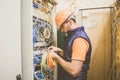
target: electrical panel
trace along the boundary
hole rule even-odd
[[[42,70],[41,63],[42,63],[43,53],[44,55],[47,51],[47,48],[52,45],[55,45],[55,43],[52,24],[51,8],[47,5],[48,6],[43,5],[43,1],[45,0],[41,1],[43,0],[39,1],[41,0],[34,0],[33,3],[33,11],[34,9],[33,13],[36,13],[33,16],[33,69],[34,73],[33,71],[34,80],[54,80],[54,78],[53,74],[54,70],[50,70],[47,66],[45,70]],[[44,8],[41,8],[42,7]],[[45,76],[46,75],[48,76]]]

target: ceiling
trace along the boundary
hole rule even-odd
[[[57,10],[61,9],[62,8],[72,8],[77,9],[90,8],[103,7],[108,7],[112,5],[115,1],[116,0],[98,0],[100,1],[96,0],[56,0],[58,4],[57,6]]]

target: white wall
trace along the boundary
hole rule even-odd
[[[0,80],[16,80],[16,75],[20,73],[21,75],[21,41],[20,34],[21,36],[20,29],[20,25],[21,27],[20,20],[20,11],[21,5],[20,0],[2,0],[0,3]]]

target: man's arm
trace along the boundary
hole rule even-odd
[[[89,46],[87,41],[82,38],[78,38],[76,39],[75,39],[73,43],[72,50],[73,51],[72,54],[72,60],[73,61],[69,62],[66,61],[56,54],[55,53],[51,54],[54,60],[56,60],[56,62],[57,62],[70,74],[75,77],[79,74],[82,68],[83,63],[85,60],[86,54],[88,50],[88,48]]]
[[[57,56],[55,60],[65,69],[68,73],[75,77],[79,74],[82,68],[83,62],[84,61],[77,60],[73,60],[70,62],[68,62],[64,60],[59,56]]]

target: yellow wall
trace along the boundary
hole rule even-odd
[[[120,8],[116,13],[116,19],[115,23],[116,31],[115,35],[116,39],[115,37],[116,44],[115,51],[116,53],[115,54],[114,63],[112,63],[116,65],[112,65],[115,67],[115,71],[114,71],[116,74],[116,80],[119,80],[120,78],[119,73],[120,75]]]

